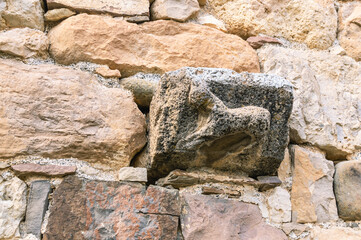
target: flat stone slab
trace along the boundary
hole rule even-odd
[[[144,168],[125,167],[124,167],[120,169],[118,173],[118,180],[121,181],[141,182],[147,182],[147,170],[148,169]]]
[[[54,176],[63,176],[73,174],[75,174],[77,167],[75,166],[69,166],[49,165],[43,165],[37,164],[30,163],[26,164],[11,165],[12,170],[14,170],[17,175],[35,175]]]

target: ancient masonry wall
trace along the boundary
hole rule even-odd
[[[101,0],[0,0],[0,239],[93,240],[128,239],[241,240],[361,240],[361,0]]]

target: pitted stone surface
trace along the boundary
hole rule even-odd
[[[228,171],[243,171],[253,176],[270,175],[276,171],[283,158],[288,139],[288,119],[292,109],[292,86],[283,78],[272,75],[240,73],[224,69],[196,68],[184,68],[163,75],[150,107],[149,167],[153,176],[165,175],[175,169],[186,169],[192,167],[206,167]]]
[[[180,211],[179,195],[177,190],[172,190],[154,186],[149,186],[147,190],[144,185],[138,183],[102,182],[81,180],[74,176],[66,177],[54,193],[54,201],[50,210],[50,214],[47,229],[44,235],[44,240],[73,239],[115,239],[119,240],[134,239],[148,239],[146,240],[158,239],[169,240],[176,239],[178,223],[178,218]]]

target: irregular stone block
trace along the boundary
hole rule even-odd
[[[125,167],[124,167],[120,169],[118,173],[118,180],[121,181],[143,182],[147,182],[147,170],[148,169],[144,168]]]
[[[276,43],[281,44],[281,43],[278,39],[270,37],[264,36],[254,36],[256,37],[251,37],[247,38],[247,41],[250,45],[252,47],[255,49],[257,49],[263,46],[264,44],[269,43]]]
[[[145,118],[134,102],[130,93],[122,89],[116,88],[108,88],[102,85],[91,75],[81,71],[63,67],[45,64],[35,65],[26,65],[20,62],[11,60],[0,60],[0,159],[33,155],[52,158],[77,158],[106,168],[113,167],[123,167],[128,166],[132,158],[146,143],[145,128]]]
[[[292,209],[292,218],[299,223],[322,222],[333,221],[338,219],[336,204],[333,188],[333,181],[334,167],[333,162],[326,160],[325,155],[321,152],[316,150],[293,145],[291,148],[291,153],[294,167],[293,172],[293,178],[291,195]]]
[[[15,172],[18,175],[35,175],[54,176],[63,176],[73,174],[76,172],[76,166],[69,166],[49,165],[43,165],[37,164],[30,163],[26,164],[22,164],[12,165],[11,167]]]
[[[342,240],[360,240],[361,238],[361,230],[357,229],[348,228],[342,227],[322,228],[318,226],[317,226],[311,230],[311,239],[324,240]]]
[[[189,22],[193,22],[199,24],[211,27],[219,30],[224,32],[228,32],[227,31],[225,24],[221,21],[216,18],[212,15],[205,11],[201,9],[195,16],[190,19],[189,18]]]
[[[232,172],[244,172],[252,176],[271,175],[275,173],[284,156],[284,150],[288,141],[288,119],[292,109],[292,86],[284,79],[277,76],[245,73],[239,74],[233,71],[224,69],[196,68],[182,68],[182,69],[164,74],[150,107],[150,123],[149,146],[151,176],[163,176],[175,169],[183,169],[204,167]]]
[[[13,239],[20,236],[19,230],[19,226],[24,217],[26,208],[26,203],[27,187],[25,183],[16,177],[10,177],[0,176],[0,235],[0,239]]]
[[[277,186],[267,198],[267,203],[270,221],[278,223],[290,222],[291,220],[291,197],[288,191],[287,190]]]
[[[51,45],[50,52],[57,62],[64,64],[69,64],[84,61],[108,65],[111,69],[118,69],[124,78],[140,72],[149,73],[162,73],[175,70],[185,66],[198,67],[222,67],[232,69],[238,72],[246,71],[251,72],[259,72],[259,65],[257,55],[247,42],[236,36],[223,33],[215,29],[195,24],[161,20],[143,23],[139,25],[126,22],[122,20],[109,17],[83,14],[79,14],[65,20],[50,31],[49,36]]]
[[[326,158],[332,160],[345,160],[347,156],[356,152],[361,148],[361,121],[360,117],[361,95],[361,64],[346,56],[340,56],[332,54],[327,51],[321,51],[299,50],[269,45],[263,47],[258,50],[261,65],[264,72],[270,74],[274,74],[285,77],[294,85],[294,97],[293,110],[290,120],[290,136],[291,142],[299,144],[306,143],[317,147],[326,152]]]
[[[183,206],[181,217],[181,222],[182,232],[185,240],[191,240],[206,239],[210,240],[231,239],[253,240],[257,239],[278,240],[286,240],[287,238],[285,234],[281,230],[266,224],[262,219],[259,208],[255,205],[233,200],[219,199],[211,196],[199,195],[192,195],[187,193],[181,194]]]
[[[169,240],[176,239],[178,224],[178,216],[180,212],[180,208],[178,191],[157,187],[149,186],[147,190],[144,185],[137,183],[113,182],[102,182],[82,180],[74,176],[67,176],[54,192],[54,201],[50,210],[50,215],[46,231],[43,239],[47,240],[70,239],[158,239]]]
[[[333,0],[327,0],[323,1],[315,0],[295,0],[291,1],[283,0],[270,0],[266,1],[248,0],[236,0],[232,1],[216,0],[209,0],[208,4],[212,12],[220,19],[226,23],[228,31],[246,38],[260,34],[264,34],[275,37],[283,37],[291,41],[295,41],[305,43],[311,48],[315,48],[326,49],[332,45],[336,38],[337,26],[337,15]]]
[[[173,20],[183,22],[190,18],[193,15],[197,13],[200,9],[199,5],[198,0],[155,0],[152,5],[151,8],[151,14],[152,20],[158,20],[162,19],[167,20]]]
[[[121,76],[120,71],[117,69],[111,70],[113,69],[111,69],[107,66],[102,66],[104,67],[100,67],[96,69],[95,68],[95,72],[100,75],[107,78],[120,78]]]
[[[104,0],[100,1],[86,0],[47,0],[47,4],[49,9],[60,8],[67,8],[74,11],[82,13],[90,13],[105,14],[109,14],[113,16],[147,16],[149,21],[149,0]]]
[[[336,165],[336,172],[334,178],[334,187],[338,210],[339,217],[345,220],[350,221],[361,220],[361,161],[355,160],[353,161],[349,161],[341,162]]]
[[[49,42],[47,37],[45,33],[41,32],[41,31],[28,28],[16,28],[8,31],[0,32],[0,52],[16,56],[16,57],[27,58],[35,57],[48,58],[48,52]]]
[[[338,31],[339,31],[338,37],[340,44],[345,50],[348,56],[352,57],[357,61],[361,61],[361,1],[351,1],[349,2],[341,3],[340,8],[338,12],[339,18],[339,27]]]
[[[26,211],[25,225],[26,233],[31,234],[35,236],[40,239],[41,235],[41,228],[44,216],[48,208],[48,197],[51,190],[51,186],[49,181],[33,181],[30,186],[30,191],[28,199],[28,203]]]
[[[47,11],[44,15],[45,21],[59,21],[67,18],[76,14],[77,13],[66,8],[58,8],[60,9],[55,9]]]

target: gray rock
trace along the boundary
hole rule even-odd
[[[40,238],[41,234],[41,228],[44,216],[48,208],[48,197],[51,190],[51,186],[49,181],[41,180],[39,181],[35,181],[31,183],[29,196],[28,199],[28,204],[26,212],[26,216],[25,225],[27,234],[32,234],[38,238]]]
[[[334,188],[338,209],[338,213],[340,218],[351,221],[357,220],[361,220],[361,161],[356,160],[354,161],[348,161],[342,162],[336,165],[336,172],[334,178]]]
[[[226,171],[243,171],[251,176],[270,175],[274,174],[284,157],[284,151],[288,141],[288,119],[291,113],[293,96],[291,84],[283,78],[274,75],[243,73],[237,73],[231,70],[206,68],[182,68],[182,69],[164,74],[153,98],[150,109],[149,161],[148,166],[151,170],[149,174],[153,177],[163,176],[175,169],[183,169],[205,167]]]

